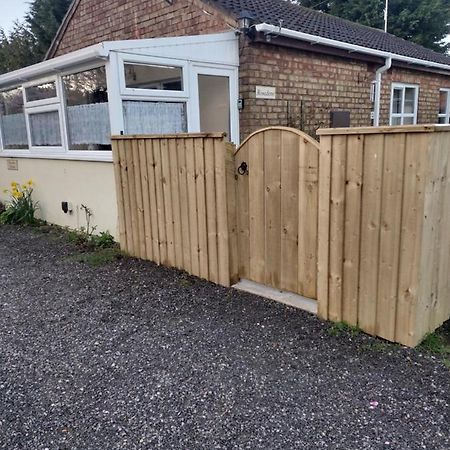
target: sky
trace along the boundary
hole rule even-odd
[[[13,25],[14,21],[18,19],[22,20],[29,8],[29,4],[30,0],[0,0],[0,28],[10,31]]]

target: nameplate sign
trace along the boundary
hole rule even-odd
[[[265,86],[256,86],[256,98],[259,99],[275,99],[276,97],[276,89],[275,87]]]

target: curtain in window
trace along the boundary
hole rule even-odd
[[[26,127],[25,114],[22,113],[18,114],[13,114],[5,116],[0,116],[0,125],[2,132],[3,142],[4,148],[9,149],[17,149],[28,148],[28,143]]]
[[[165,102],[126,101],[125,101],[123,103],[125,130],[125,134],[171,134],[187,132],[187,125],[185,107],[185,103]]]
[[[31,133],[31,141],[33,146],[53,146],[57,147],[62,145],[59,115],[58,111],[51,111],[49,112],[30,114],[29,117]]]
[[[108,103],[94,103],[92,104],[86,104],[67,107],[67,112],[69,135],[69,141],[71,145],[95,144],[104,145],[109,145],[111,141],[109,136],[111,135],[109,118]]]

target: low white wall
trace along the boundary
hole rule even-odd
[[[98,228],[95,232],[108,231],[118,239],[118,219],[113,164],[109,162],[100,162],[17,158],[18,170],[8,170],[7,163],[7,158],[0,157],[0,200],[4,202],[9,196],[2,191],[6,188],[10,189],[10,184],[13,180],[22,184],[31,179],[35,183],[33,196],[39,203],[40,208],[37,216],[51,223],[76,229],[86,226],[85,214],[81,207],[81,203],[87,206],[94,212],[90,223]],[[61,210],[61,204],[64,200],[73,204],[73,212],[66,214]]]

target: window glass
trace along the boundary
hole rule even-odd
[[[62,145],[59,115],[58,111],[49,111],[51,112],[35,113],[29,115],[30,130],[31,136],[31,146],[52,146],[57,147]]]
[[[400,89],[394,89],[393,96],[393,113],[401,113],[401,106],[402,94],[402,90]]]
[[[74,150],[111,150],[109,110],[108,109],[108,98],[105,67],[102,67],[62,77],[65,94],[67,107],[67,119],[69,143],[69,149]]]
[[[448,124],[449,122],[447,117],[439,117],[438,119],[438,123],[441,124]]]
[[[124,101],[123,106],[125,129],[125,134],[170,134],[187,132],[186,107],[185,103],[171,102],[156,102],[134,101]]]
[[[149,89],[164,90],[181,91],[183,90],[182,67],[139,64],[124,63],[125,77],[125,83],[127,88]]]
[[[405,125],[409,125],[414,124],[414,117],[410,116],[408,118],[408,116],[403,118],[403,124]]]
[[[447,110],[447,105],[448,91],[445,91],[441,90],[440,93],[439,113],[440,114],[446,114]]]
[[[57,97],[56,86],[55,82],[44,83],[39,85],[26,88],[25,90],[27,102],[30,102],[40,100],[48,99]]]
[[[28,142],[26,124],[23,102],[23,93],[22,88],[16,88],[11,90],[3,92],[0,92],[0,131],[2,135],[3,145],[4,149],[28,149]]]
[[[392,125],[401,125],[401,117],[393,117],[391,123],[392,121]]]
[[[404,110],[403,112],[406,113],[414,113],[415,103],[415,89],[413,88],[405,88]]]
[[[201,132],[226,132],[229,140],[230,136],[230,100],[229,77],[224,76],[206,75],[200,74],[198,77],[198,82],[200,114],[200,126]]]

